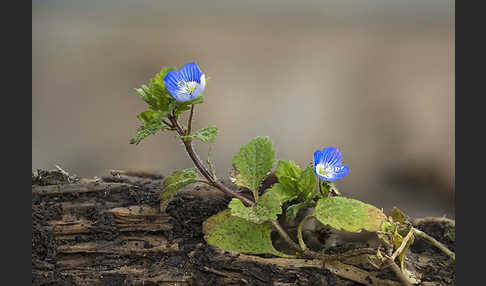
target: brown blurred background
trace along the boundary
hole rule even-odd
[[[139,1],[117,0],[103,1],[45,0],[33,1],[32,126],[32,168],[53,168],[56,163],[71,173],[84,177],[107,175],[110,169],[138,168],[156,170],[166,174],[179,169],[193,166],[173,134],[151,136],[137,146],[128,143],[139,125],[136,115],[145,109],[145,104],[133,90],[154,76],[162,66],[178,66],[196,60],[203,72],[212,78],[206,88],[204,104],[197,106],[195,128],[216,124],[220,131],[217,141],[210,146],[218,177],[227,178],[232,156],[253,137],[263,135],[273,139],[277,159],[292,159],[302,167],[310,163],[315,150],[334,145],[343,151],[344,162],[352,171],[337,184],[342,193],[387,209],[395,205],[414,216],[454,216],[454,2],[446,0],[412,1],[316,1],[269,0],[265,1]],[[197,144],[200,156],[206,158],[208,144]]]

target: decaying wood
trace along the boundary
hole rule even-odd
[[[159,195],[163,190],[162,177],[142,172],[143,178],[126,177],[135,173],[115,171],[109,179],[95,180],[76,179],[63,170],[59,169],[54,173],[43,171],[33,176],[32,199],[32,285],[278,285],[401,285],[392,272],[382,273],[374,271],[369,253],[339,261],[323,262],[317,260],[276,258],[236,254],[207,245],[203,239],[201,224],[206,218],[226,208],[229,199],[218,191],[207,186],[202,186],[181,191],[168,206],[165,213],[160,211]],[[419,264],[424,269],[432,262]]]

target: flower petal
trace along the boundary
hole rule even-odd
[[[341,168],[340,169],[338,172],[334,173],[333,173],[332,177],[331,177],[326,180],[330,181],[334,181],[342,178],[348,174],[349,172],[349,167],[344,165],[340,165],[342,166],[337,166]]]
[[[341,165],[342,163],[342,155],[338,148],[331,147],[327,147],[329,148],[324,148],[322,151],[322,162],[328,163],[330,165]]]
[[[182,81],[179,71],[177,71],[173,70],[175,71],[170,71],[164,78],[163,80],[165,85],[167,89],[171,94],[173,96],[178,92],[179,88],[178,83]]]
[[[183,79],[188,82],[193,81],[199,83],[200,83],[200,79],[202,74],[196,62],[192,62],[187,64],[180,69],[180,73]]]
[[[193,93],[193,98],[196,98],[200,96],[204,92],[206,80],[205,79],[205,74],[202,74],[200,80],[201,83],[197,85]]]
[[[318,150],[314,152],[314,162],[313,160],[314,166],[314,170],[316,169],[316,165],[320,163],[321,162],[323,157],[322,156],[322,152],[319,150]]]
[[[194,95],[186,93],[183,93],[179,91],[178,91],[173,94],[171,92],[171,94],[177,101],[181,102],[185,102],[193,99],[194,97],[195,99]]]

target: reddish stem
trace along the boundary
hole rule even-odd
[[[253,206],[254,202],[230,189],[221,183],[216,180],[209,172],[200,160],[195,152],[193,148],[191,139],[184,139],[183,141],[186,150],[192,160],[198,169],[205,178],[214,186],[233,197],[240,199],[243,203],[249,206]],[[176,130],[180,136],[186,136],[190,134],[184,131],[174,116],[169,116],[169,119]]]

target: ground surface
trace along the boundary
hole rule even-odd
[[[95,181],[75,178],[61,171],[39,171],[32,176],[32,285],[218,285],[364,285],[344,278],[310,261],[296,260],[290,263],[282,262],[269,263],[271,257],[249,256],[226,252],[206,244],[203,237],[202,224],[207,218],[226,208],[229,199],[216,190],[207,188],[188,189],[181,192],[169,203],[165,212],[161,212],[159,206],[159,195],[163,188],[162,177],[149,174],[115,174]],[[407,257],[407,264],[423,275],[421,285],[455,285],[455,266],[446,255],[423,241],[417,240],[412,246]],[[424,222],[418,227],[448,246],[451,250],[455,250],[454,237],[450,235],[450,229],[440,222]],[[342,241],[326,249],[325,253],[334,253],[360,247],[360,243]],[[387,281],[397,280],[392,270],[372,271],[368,269],[370,274]],[[366,285],[381,285],[375,282],[371,281]],[[367,265],[358,265],[365,270]]]

